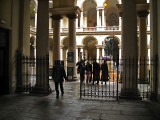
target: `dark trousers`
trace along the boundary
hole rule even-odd
[[[59,84],[60,84],[61,93],[63,96],[64,91],[63,84],[63,82],[59,83],[59,82],[55,82],[55,85],[56,95],[59,95]]]

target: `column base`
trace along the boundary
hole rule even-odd
[[[132,90],[134,89],[122,89],[120,94],[119,99],[123,99],[134,100],[141,100],[142,98],[140,96],[139,90],[138,89],[134,90],[136,89]]]
[[[46,88],[39,86],[35,85],[35,86],[31,88],[30,93],[33,94],[42,94],[47,95],[51,93],[52,91],[50,87],[50,86],[47,88]]]

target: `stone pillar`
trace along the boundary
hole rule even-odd
[[[59,15],[54,15],[52,16],[53,20],[53,26],[54,24],[53,31],[53,66],[55,64],[55,60],[60,60],[60,19],[63,18]]]
[[[83,59],[83,48],[80,49],[81,55],[80,56],[81,58],[79,59]]]
[[[123,60],[124,58],[123,65],[123,80],[122,84],[121,97],[128,98],[136,99],[138,97],[137,84],[137,63],[138,65],[137,56],[137,20],[136,5],[136,1],[134,0],[122,0],[123,7],[122,5],[123,12],[122,16],[123,18],[122,25],[123,29],[122,36],[122,44],[123,50],[122,48],[123,54]]]
[[[156,60],[156,57],[158,57],[158,31],[157,32],[158,28],[157,24],[158,20],[157,11],[159,9],[157,5],[160,5],[158,4],[159,0],[150,0],[150,22],[151,20],[150,26],[150,30],[151,28],[150,33],[151,31],[150,36],[151,36],[150,40],[151,38],[150,43],[150,50],[151,54],[150,55],[152,56],[150,56],[153,63],[155,64],[157,62],[158,58]],[[157,99],[157,94],[160,99],[160,95],[159,95],[160,93],[157,92],[160,91],[159,87],[158,89],[158,83],[157,85],[158,79],[158,73],[159,73],[157,69],[159,68],[155,65],[154,64],[151,70],[151,74],[152,78],[150,83],[151,93],[151,101],[153,98],[153,100]]]
[[[104,47],[102,47],[102,55],[104,58],[105,54]]]
[[[67,53],[67,48],[65,46],[63,49],[63,54],[64,66],[64,67],[67,72],[67,61],[66,57]]]
[[[49,55],[49,48],[48,44],[49,38],[49,1],[47,0],[39,0],[38,3],[37,21],[37,29],[36,52],[36,60],[37,58],[36,65],[36,88],[37,88],[36,92],[48,92],[49,88],[49,80],[48,76],[49,66],[49,60],[48,56],[47,58],[45,57]]]
[[[139,52],[138,50],[139,54],[139,59],[140,57],[139,62],[140,63],[139,70],[139,78],[140,82],[145,82],[143,81],[147,80],[147,75],[148,63],[147,65],[148,61],[148,54],[147,39],[147,20],[148,12],[146,11],[140,11],[138,12],[139,20]]]
[[[76,50],[76,64],[78,61],[78,47]]]
[[[83,27],[87,27],[87,14],[84,14],[84,16]]]
[[[62,55],[63,51],[63,48],[61,46],[60,51],[60,60],[63,60],[63,53]]]
[[[69,36],[68,34],[69,38],[68,43],[69,41],[68,46],[68,52],[72,52],[73,53],[72,60],[74,61],[70,62],[67,62],[67,67],[72,67],[73,69],[73,76],[72,80],[73,80],[77,80],[77,76],[76,61],[76,14],[70,14],[72,15],[67,15],[67,16],[69,19]],[[71,80],[71,79],[68,78],[68,80]]]
[[[99,24],[99,9],[97,7],[97,27],[101,26]]]
[[[29,57],[30,55],[30,11],[29,13],[30,9],[30,1],[24,0],[25,1],[20,1],[21,10],[23,10],[20,13],[20,23],[21,21],[20,30],[21,34],[20,35],[20,42],[19,46],[20,50],[20,53],[26,57]],[[25,86],[29,85],[29,77],[23,76],[22,77],[22,78],[20,86]],[[22,73],[25,74],[29,74],[29,65],[25,64],[23,64],[22,67]],[[14,52],[15,54],[15,51]]]
[[[104,9],[102,9],[102,27],[106,26],[105,25],[105,21],[104,14]]]
[[[80,23],[80,27],[84,27],[83,24],[83,12],[81,12],[81,16]]]
[[[20,42],[21,53],[26,56],[30,56],[30,11],[29,13],[30,9],[30,1],[26,0],[23,0],[21,3],[21,4],[23,11],[21,11],[21,18],[20,18],[22,23],[20,27],[21,35],[20,33],[21,44]]]

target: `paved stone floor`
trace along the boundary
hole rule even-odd
[[[118,100],[120,101],[112,100],[91,100],[79,99],[79,83],[77,82],[67,82],[65,83],[64,84],[65,90],[65,94],[58,99],[56,99],[55,92],[54,90],[52,94],[51,94],[47,96],[37,95],[18,94],[10,95],[0,96],[0,120],[160,120],[160,104],[148,101],[136,101]],[[51,81],[51,85],[52,89],[54,89],[53,84]]]

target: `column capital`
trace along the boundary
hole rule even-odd
[[[69,14],[66,16],[70,19],[76,19],[77,18],[77,14]]]
[[[50,17],[54,20],[58,20],[62,19],[62,16],[60,15],[53,15]]]
[[[148,11],[139,11],[137,12],[138,16],[139,17],[147,17],[149,13]]]

